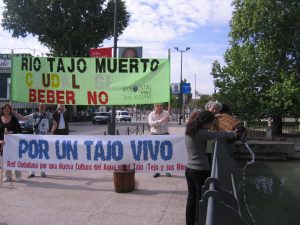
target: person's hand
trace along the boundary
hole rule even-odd
[[[64,105],[59,105],[59,108],[58,106],[57,111],[62,112],[64,112],[66,110]]]
[[[169,117],[165,117],[160,120],[158,121],[161,123],[165,122],[169,120]]]
[[[231,131],[235,134],[235,138],[233,139],[238,140],[239,139],[239,135],[238,131],[240,130],[236,129],[233,131]]]

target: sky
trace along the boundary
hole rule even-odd
[[[191,49],[182,54],[182,74],[182,78],[187,80],[191,85],[193,95],[196,89],[201,94],[212,94],[214,91],[213,79],[210,74],[213,61],[217,60],[222,63],[225,51],[229,46],[228,36],[229,30],[229,22],[231,18],[233,9],[231,5],[231,0],[150,0],[126,0],[127,9],[131,15],[129,26],[124,30],[123,34],[119,37],[118,46],[143,46],[143,58],[168,58],[168,49],[171,49],[171,83],[179,83],[181,67],[180,62],[181,58],[181,54],[173,48],[177,47],[181,50],[185,50],[187,46]],[[48,49],[39,43],[36,37],[30,36],[23,38],[12,38],[11,34],[0,26],[0,53],[10,53],[13,48],[15,53],[26,53],[30,52],[36,56],[49,52]],[[109,47],[113,46],[113,39],[104,41],[104,47]],[[4,5],[2,0],[0,0],[0,19],[2,20],[2,13],[4,9]]]

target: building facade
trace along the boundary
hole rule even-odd
[[[25,55],[26,56],[31,55],[29,54],[1,54],[0,52],[0,105],[2,105],[6,103],[10,103],[14,109],[22,113],[27,114],[28,114],[32,112],[37,108],[37,104],[35,103],[17,102],[13,102],[11,98],[11,60],[13,56]]]

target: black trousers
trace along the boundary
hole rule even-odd
[[[199,201],[201,198],[201,190],[202,186],[207,178],[211,175],[209,170],[197,170],[191,169],[186,167],[185,173],[186,181],[187,179],[188,191],[188,195],[186,209],[186,225],[194,225],[198,223],[198,218],[196,218],[196,215],[198,215]]]

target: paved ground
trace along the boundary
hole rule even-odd
[[[23,182],[19,183],[13,182],[0,184],[0,225],[95,225],[180,225],[185,224],[185,208],[187,193],[187,188],[184,176],[180,176],[152,178],[152,174],[136,174],[137,189],[132,192],[124,194],[114,192],[112,173],[97,173],[95,172],[87,174],[83,172],[53,172],[48,174],[47,178],[38,177],[30,179],[26,178],[27,173],[23,175]],[[170,126],[170,133],[183,133],[185,128],[176,126]]]

